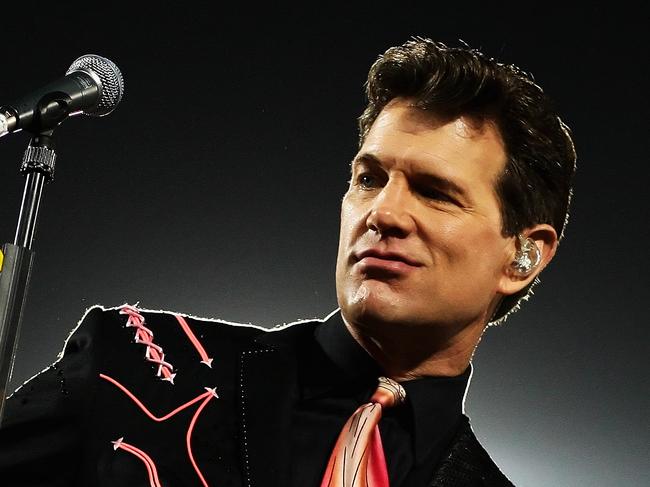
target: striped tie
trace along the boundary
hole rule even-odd
[[[405,399],[405,392],[401,385],[391,379],[380,377],[378,388],[371,398],[369,403],[364,404],[357,409],[344,425],[331,455],[320,487],[389,487],[388,474],[378,424],[381,418],[383,408],[391,407],[403,403]]]

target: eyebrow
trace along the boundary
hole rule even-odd
[[[467,191],[455,182],[447,178],[434,174],[426,172],[422,172],[417,174],[415,179],[419,182],[436,187],[441,190],[448,191],[466,199],[470,199]],[[351,169],[353,170],[360,164],[365,163],[381,167],[384,167],[380,159],[374,155],[369,153],[363,153],[354,158],[351,163]]]

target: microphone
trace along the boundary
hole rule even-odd
[[[52,130],[68,117],[81,114],[97,117],[105,116],[113,111],[122,98],[124,91],[124,82],[121,72],[113,62],[101,56],[90,54],[82,56],[75,60],[67,71],[65,76],[37,90],[10,104],[0,106],[0,138],[4,135],[22,130],[37,134]]]

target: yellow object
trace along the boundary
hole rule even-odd
[[[0,248],[0,271],[1,273],[2,269],[4,257],[2,250]]]

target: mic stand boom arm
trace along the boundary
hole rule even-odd
[[[3,244],[4,261],[0,261],[0,428],[3,418],[8,385],[12,373],[22,317],[35,253],[32,248],[37,218],[44,185],[53,179],[56,155],[52,135],[53,130],[47,130],[33,137],[25,151],[20,171],[26,178],[14,244]]]

